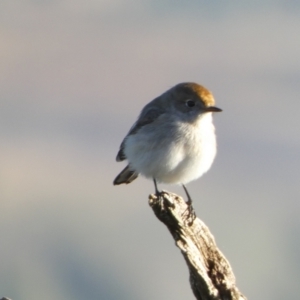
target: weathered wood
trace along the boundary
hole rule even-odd
[[[180,197],[175,194],[164,191],[162,191],[159,196],[153,195],[149,195],[149,203],[158,219],[166,225],[173,237],[176,243],[184,257],[189,269],[191,287],[197,300],[246,300],[246,297],[242,295],[236,286],[235,277],[229,263],[225,257],[217,247],[213,236],[206,225],[198,218],[192,220],[186,202]]]

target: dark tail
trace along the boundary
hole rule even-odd
[[[123,184],[123,183],[128,184],[135,180],[138,176],[138,175],[135,171],[131,170],[130,170],[129,166],[126,166],[121,172],[115,179],[113,182],[114,185],[118,185]]]

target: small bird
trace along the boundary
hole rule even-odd
[[[128,164],[116,178],[113,183],[115,185],[124,184],[128,184],[137,178],[139,174],[149,178],[153,179],[156,194],[160,195],[157,186],[157,182],[163,183],[182,184],[188,199],[190,205],[192,201],[185,184],[198,178],[208,171],[212,164],[216,154],[216,142],[215,129],[212,120],[212,112],[222,112],[221,109],[214,106],[215,102],[212,94],[204,87],[196,83],[188,82],[178,84],[150,102],[143,108],[137,120],[131,128],[122,142],[116,158],[117,161],[122,161],[127,159]]]

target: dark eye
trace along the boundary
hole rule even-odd
[[[187,107],[191,107],[190,108],[195,106],[195,101],[191,100],[187,100],[185,104],[186,104]]]

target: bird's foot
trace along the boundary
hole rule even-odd
[[[187,203],[187,208],[185,212],[187,212],[187,219],[189,220],[188,225],[191,226],[196,218],[196,215],[194,209],[192,205],[192,200],[190,194],[188,192],[187,187],[186,189],[185,185],[182,185],[184,189],[187,196],[187,200],[186,205]]]

